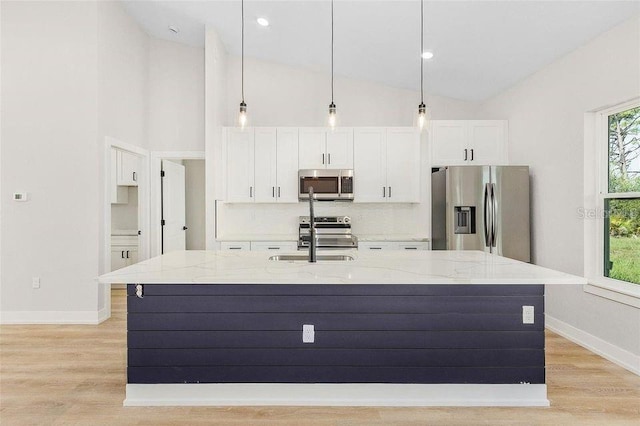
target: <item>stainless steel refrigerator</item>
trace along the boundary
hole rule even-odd
[[[482,250],[526,262],[530,262],[530,221],[529,170],[528,166],[452,166],[432,170],[432,249],[437,250]]]

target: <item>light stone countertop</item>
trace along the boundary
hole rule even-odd
[[[547,284],[566,285],[587,284],[587,279],[530,264],[478,251],[404,251],[360,252],[354,251],[323,251],[318,254],[347,254],[354,257],[354,261],[308,263],[304,262],[272,261],[268,260],[272,253],[244,251],[184,251],[168,253],[98,277],[100,283],[119,283],[174,284],[178,283],[245,284]],[[291,254],[300,254],[305,252],[294,252]]]

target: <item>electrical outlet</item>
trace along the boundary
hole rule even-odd
[[[303,331],[302,335],[303,343],[314,343],[315,341],[315,336],[314,325],[303,324]]]
[[[32,288],[35,289],[39,289],[40,287],[40,277],[32,277]]]
[[[522,306],[522,318],[523,324],[534,324],[534,306]]]

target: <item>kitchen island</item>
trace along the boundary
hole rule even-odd
[[[482,252],[449,251],[338,253],[353,257],[351,261],[304,262],[270,260],[270,253],[184,251],[161,256],[99,277],[101,283],[127,283],[128,335],[128,372],[126,405],[382,405],[405,406],[448,405],[547,405],[544,360],[544,285],[583,285],[585,279]]]

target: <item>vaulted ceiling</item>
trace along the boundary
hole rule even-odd
[[[434,59],[425,60],[425,86],[429,93],[472,101],[481,101],[497,94],[612,27],[640,13],[640,1],[514,1],[425,1],[425,49],[434,52]],[[419,89],[420,15],[420,2],[415,0],[397,1],[335,0],[335,74],[383,83],[396,88]],[[329,72],[330,50],[330,4],[328,0],[306,1],[262,1],[245,1],[245,55],[263,60]],[[124,1],[126,9],[150,35],[191,45],[203,46],[206,26],[217,29],[229,54],[240,55],[240,1],[175,1]],[[267,27],[260,27],[255,20],[264,16],[271,24]],[[169,30],[169,25],[181,29],[177,34]]]

